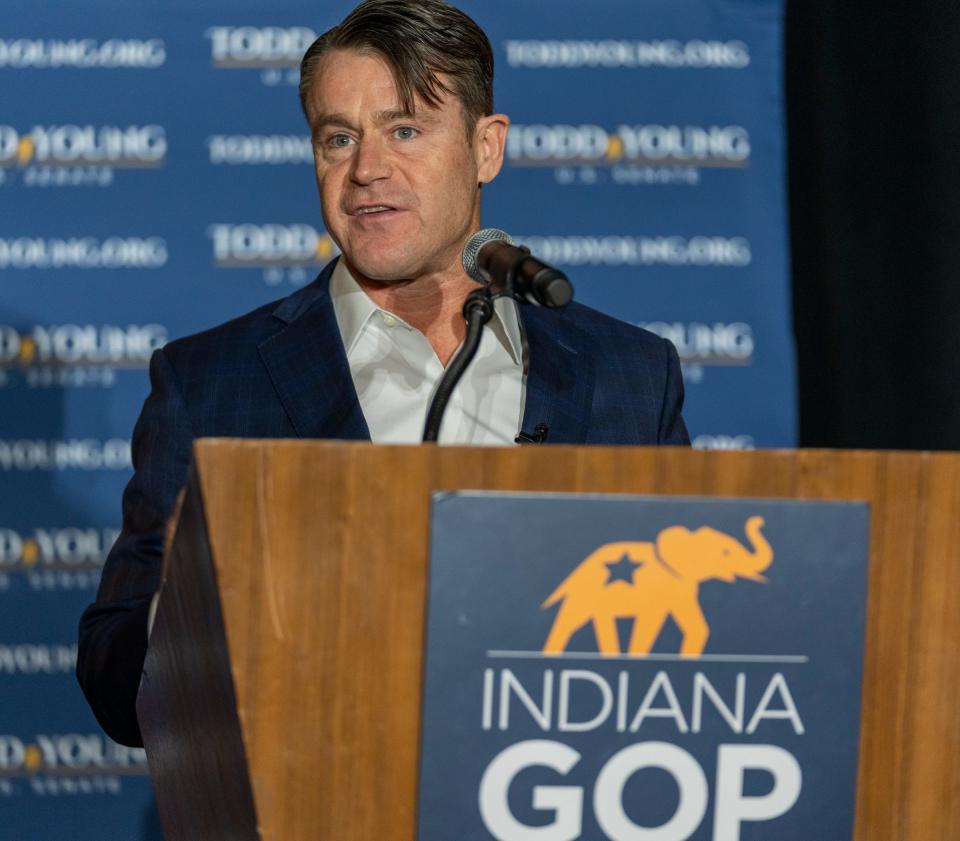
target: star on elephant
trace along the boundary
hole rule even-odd
[[[619,617],[634,619],[628,650],[631,655],[649,654],[668,616],[672,616],[682,634],[681,655],[696,656],[702,653],[709,635],[709,626],[699,604],[699,584],[711,578],[733,583],[738,578],[766,583],[763,573],[773,562],[773,550],[761,530],[764,524],[763,517],[753,516],[746,521],[745,532],[750,545],[746,546],[734,537],[709,527],[691,530],[681,526],[671,526],[660,532],[654,542],[616,542],[603,545],[585,558],[542,604],[543,610],[561,602],[543,650],[547,654],[562,653],[576,631],[592,621],[600,654],[620,654],[616,621]],[[629,570],[630,574],[612,574],[610,570]]]

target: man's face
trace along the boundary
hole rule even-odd
[[[326,229],[343,252],[351,268],[366,278],[387,282],[413,279],[458,267],[461,250],[466,238],[479,227],[479,183],[493,179],[502,161],[505,118],[493,121],[494,143],[490,143],[491,117],[479,120],[472,142],[467,139],[460,103],[449,95],[434,109],[417,100],[415,115],[403,113],[390,68],[379,56],[335,48],[324,59],[317,72],[308,99],[317,180]]]

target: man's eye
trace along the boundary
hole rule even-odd
[[[394,130],[394,136],[402,140],[410,140],[417,136],[418,132],[414,127],[404,126],[403,127],[399,127]]]
[[[335,134],[328,141],[329,145],[335,148],[344,148],[352,144],[352,138],[344,134]]]

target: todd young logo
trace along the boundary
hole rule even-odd
[[[102,239],[90,237],[46,238],[26,237],[0,238],[0,269],[121,269],[126,268],[149,269],[161,268],[166,265],[168,258],[167,242],[162,237],[110,237]]]
[[[104,366],[114,368],[144,368],[153,353],[167,342],[167,329],[161,325],[125,325],[60,324],[56,325],[37,325],[27,332],[21,332],[7,325],[0,325],[0,367],[27,368],[32,366],[83,367]]]
[[[207,29],[204,34],[210,40],[212,64],[219,68],[253,68],[257,69],[280,68],[297,69],[306,50],[317,36],[313,30],[303,27],[289,27],[215,26]]]
[[[113,438],[109,439],[73,439],[57,440],[35,439],[0,439],[0,471],[19,472],[78,470],[85,471],[126,471],[132,467],[130,443],[128,439]]]
[[[647,125],[622,125],[614,132],[597,125],[511,125],[507,142],[507,159],[512,165],[524,167],[545,166],[552,167],[585,165],[590,166],[633,164],[649,164],[678,166],[740,168],[748,166],[751,150],[748,129],[738,126]]]
[[[214,261],[217,267],[228,268],[258,268],[311,266],[326,262],[339,251],[329,236],[306,224],[213,224],[207,231],[212,241]]]
[[[602,40],[509,40],[505,42],[507,62],[510,67],[543,69],[594,68],[642,68],[653,67],[674,68],[743,69],[750,65],[749,47],[742,41],[691,40],[684,42],[676,40],[654,40],[646,41],[606,39]]]
[[[36,528],[29,532],[19,532],[13,529],[0,527],[0,572],[40,570],[99,570],[103,565],[107,553],[120,533],[116,528],[96,528],[58,527]]]
[[[697,236],[690,237],[672,236],[583,236],[517,235],[516,240],[526,245],[543,260],[568,266],[666,266],[720,267],[743,268],[753,262],[750,242],[742,237]]]
[[[273,165],[313,163],[312,143],[309,136],[289,135],[214,135],[207,138],[210,163],[217,165]]]
[[[23,644],[0,644],[0,675],[56,675],[71,674],[75,670],[78,646],[74,644],[21,643]]]
[[[28,793],[44,797],[98,795],[123,795],[123,777],[147,775],[148,771],[144,749],[121,746],[99,734],[73,733],[43,733],[28,737],[6,734],[0,735],[0,797],[21,797]]]
[[[705,450],[749,451],[757,448],[753,436],[739,434],[702,434],[695,437],[691,443],[694,448]]]
[[[25,740],[13,735],[0,735],[0,775],[17,775],[56,771],[96,773],[114,773],[123,772],[144,773],[146,769],[146,758],[143,749],[126,747],[113,742],[105,736],[97,734],[68,733],[64,734],[38,734],[31,740]]]
[[[681,362],[708,365],[738,366],[752,364],[755,342],[752,327],[744,322],[723,323],[675,322],[656,322],[638,322],[639,326],[669,340],[677,349]]]
[[[24,133],[9,125],[0,125],[0,166],[13,167],[29,167],[92,166],[139,169],[160,167],[164,164],[167,151],[167,139],[164,127],[157,125],[102,126],[66,124],[62,125],[38,125]]]
[[[102,41],[90,38],[72,39],[40,39],[18,38],[14,39],[0,39],[0,68],[40,69],[73,68],[103,68],[108,69],[161,67],[166,62],[166,50],[164,41],[160,39],[110,39]]]

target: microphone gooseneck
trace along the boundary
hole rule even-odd
[[[422,442],[437,442],[443,417],[452,392],[477,352],[484,325],[490,320],[493,314],[493,304],[488,290],[484,287],[471,292],[464,303],[463,314],[467,324],[467,333],[463,344],[448,365],[433,397],[426,418]]]
[[[493,299],[502,296],[555,309],[562,308],[572,300],[574,289],[564,274],[534,257],[526,247],[515,245],[511,237],[501,229],[487,228],[476,232],[467,242],[461,255],[465,273],[481,286],[468,295],[463,307],[463,314],[468,326],[464,342],[447,367],[431,402],[424,425],[423,442],[437,442],[444,413],[454,389],[477,352],[484,326],[493,316]],[[543,443],[547,434],[547,426],[541,422],[532,435],[521,432],[516,443]]]

